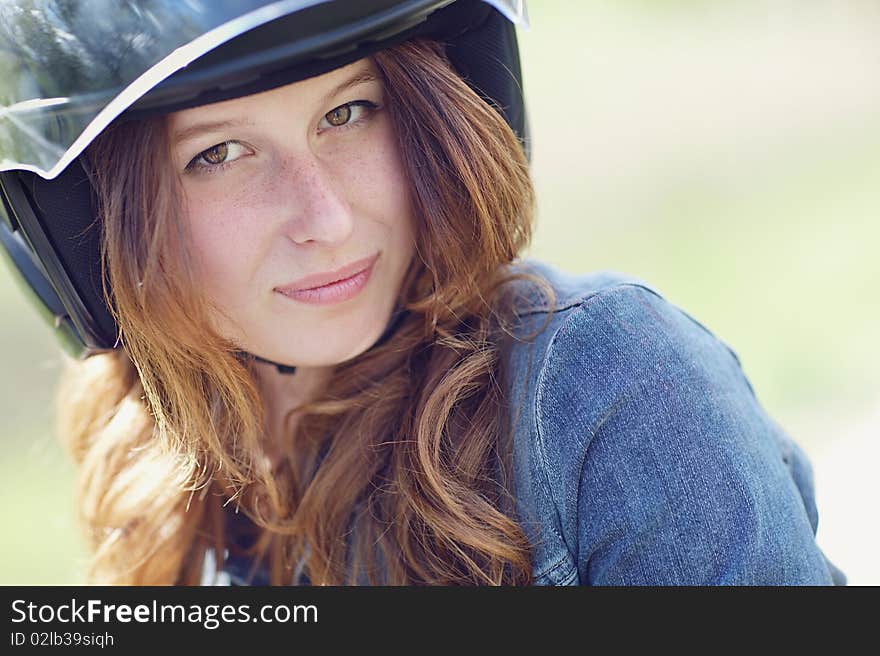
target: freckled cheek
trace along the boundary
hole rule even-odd
[[[408,222],[411,212],[410,196],[407,181],[400,158],[393,144],[384,144],[379,147],[367,149],[351,160],[353,173],[349,182],[349,195],[353,205],[359,206],[366,215],[396,231],[410,228]]]
[[[215,195],[199,194],[190,196],[186,205],[186,214],[195,258],[201,282],[208,291],[220,289],[227,293],[248,280],[247,263],[253,259],[256,247],[254,234],[247,226],[248,218],[242,210],[242,204],[229,200],[217,201]]]

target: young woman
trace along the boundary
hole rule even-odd
[[[21,172],[2,174],[8,212],[50,277],[59,270],[80,283],[51,283],[66,300],[67,332],[80,340],[87,358],[73,361],[59,392],[59,430],[79,466],[78,509],[93,554],[90,581],[135,584],[259,583],[286,584],[828,584],[845,580],[814,543],[817,519],[808,460],[759,406],[732,350],[642,282],[613,274],[570,275],[544,262],[519,257],[531,236],[533,208],[513,28],[519,2],[366,2],[350,17],[339,3],[254,3],[254,12],[286,4],[286,13],[193,58],[196,67],[165,78],[132,107],[67,151],[81,168],[75,180],[61,156],[57,182]],[[98,254],[77,264],[40,241],[62,222],[76,186],[94,189]],[[297,56],[296,64],[266,65],[266,37]],[[100,289],[106,317],[93,312],[83,280]],[[102,321],[111,325],[114,343],[100,348]],[[260,77],[243,74],[262,55]],[[311,41],[322,45],[305,57],[301,51]],[[509,92],[488,91],[504,78]]]

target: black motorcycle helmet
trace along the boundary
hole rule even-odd
[[[54,327],[61,344],[71,355],[82,358],[119,347],[118,329],[102,293],[99,223],[96,219],[96,199],[83,162],[83,151],[111,122],[131,120],[256,93],[331,71],[401,41],[421,36],[443,40],[452,64],[471,87],[503,115],[528,152],[525,111],[515,26],[528,24],[524,0],[227,0],[212,2],[167,2],[163,0],[87,0],[80,2],[9,0],[0,4],[0,243],[37,308]],[[284,374],[295,369],[275,363]]]

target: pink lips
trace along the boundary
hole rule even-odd
[[[321,305],[341,302],[354,297],[365,287],[379,254],[376,254],[367,258],[354,262],[347,266],[332,272],[305,277],[289,285],[275,288],[276,291],[294,300],[310,304]]]

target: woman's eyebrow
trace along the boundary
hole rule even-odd
[[[332,98],[346,90],[364,83],[378,81],[379,79],[370,69],[364,69],[356,73],[348,79],[342,82],[331,90],[324,98],[323,103],[329,102]]]
[[[217,132],[232,128],[237,128],[245,126],[252,126],[253,122],[248,119],[235,119],[231,120],[197,123],[189,126],[175,133],[173,140],[174,145],[178,145],[192,139],[205,133]]]

